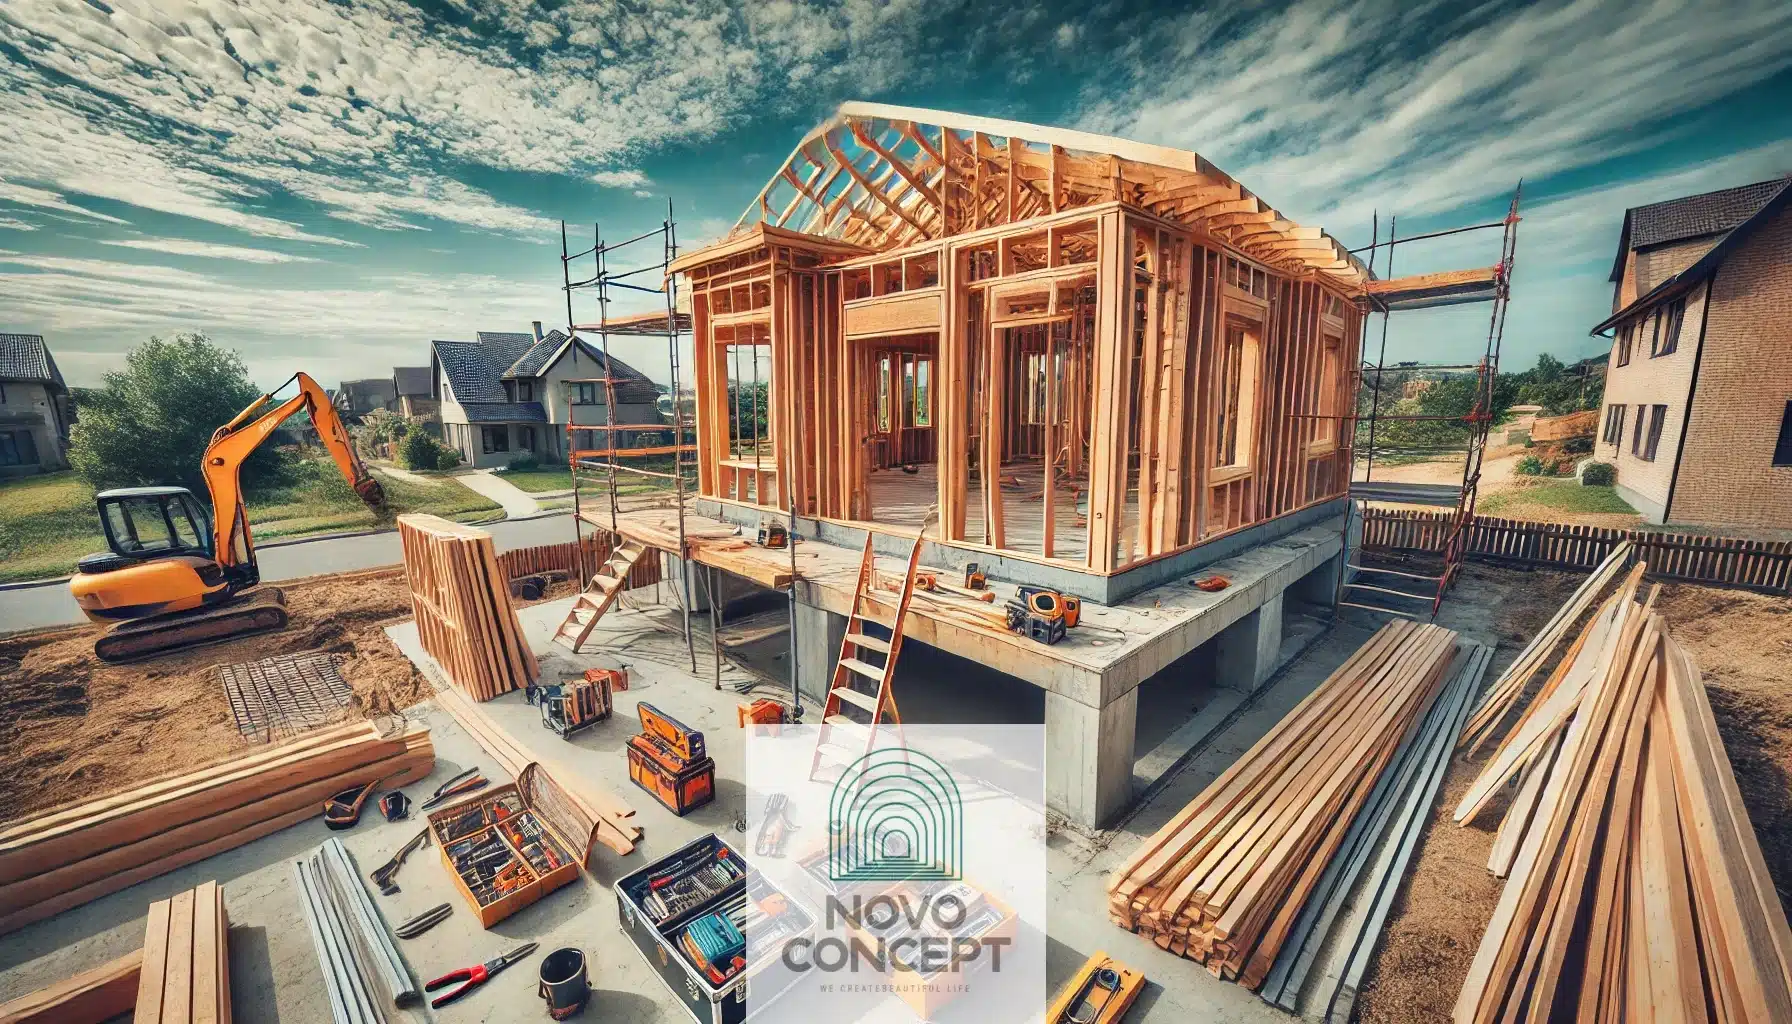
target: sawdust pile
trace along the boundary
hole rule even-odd
[[[1784,684],[1784,666],[1792,656],[1792,601],[1745,592],[1682,584],[1668,584],[1657,604],[1675,637],[1693,654],[1703,672],[1715,716],[1771,875],[1784,903],[1792,906],[1792,689]],[[1447,1021],[1504,884],[1485,867],[1505,804],[1504,795],[1465,829],[1453,824],[1450,813],[1482,764],[1459,756],[1453,762],[1404,889],[1392,911],[1382,944],[1357,1007],[1363,1024],[1402,1024]],[[1514,571],[1475,564],[1468,568],[1463,584],[1479,591],[1470,600],[1491,602],[1501,643],[1494,666],[1501,669],[1582,580],[1581,574]]]
[[[93,655],[92,644],[102,630],[86,626],[0,640],[0,720],[9,723],[0,733],[0,816],[11,818],[64,803],[81,801],[241,754],[252,746],[237,732],[215,666],[281,654],[319,651],[343,655],[339,670],[354,689],[356,704],[344,712],[350,718],[390,714],[429,698],[430,686],[382,632],[384,627],[410,618],[409,592],[399,568],[281,583],[292,622],[287,629],[133,664],[108,666]]]

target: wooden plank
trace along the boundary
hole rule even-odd
[[[134,1024],[174,1024],[163,1016],[163,994],[166,982],[166,967],[169,951],[172,904],[169,900],[155,901],[150,905],[146,925],[144,945],[140,951],[142,965],[135,1003]]]
[[[140,984],[144,951],[140,948],[109,962],[73,975],[68,978],[0,1005],[0,1024],[103,1024],[118,1016],[133,1012]]]

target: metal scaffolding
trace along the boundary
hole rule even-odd
[[[1398,239],[1397,221],[1391,218],[1388,240],[1380,240],[1378,218],[1370,245],[1351,251],[1368,253],[1367,261],[1373,273],[1378,255],[1385,250],[1385,281],[1393,283],[1395,246],[1469,232],[1498,229],[1502,232],[1500,259],[1484,278],[1438,281],[1416,278],[1412,287],[1372,289],[1367,298],[1371,313],[1381,313],[1380,341],[1375,362],[1366,360],[1372,316],[1362,318],[1362,362],[1357,381],[1356,437],[1366,424],[1366,442],[1352,447],[1353,470],[1343,534],[1344,570],[1339,577],[1338,604],[1415,619],[1421,602],[1430,603],[1429,617],[1434,619],[1461,566],[1468,530],[1473,524],[1484,455],[1495,412],[1495,391],[1520,219],[1521,182],[1512,195],[1505,219]],[[1350,540],[1354,525],[1374,503],[1454,506],[1440,569],[1434,575],[1364,565],[1360,550],[1353,562]],[[1484,351],[1479,362],[1466,364],[1386,363],[1389,320],[1394,312],[1484,301],[1491,304]],[[1389,374],[1435,382],[1453,375],[1473,374],[1475,384],[1468,411],[1458,415],[1398,414],[1383,412],[1383,384]],[[1436,455],[1457,452],[1464,456],[1460,486],[1373,481],[1376,457]],[[1404,444],[1377,434],[1382,422],[1425,422],[1466,426],[1468,435],[1462,444]],[[1357,582],[1351,574],[1372,574],[1377,582]],[[1354,462],[1363,460],[1363,479],[1355,479]],[[1365,382],[1368,390],[1366,411],[1363,407]]]
[[[683,632],[693,672],[696,666],[690,614],[692,577],[686,529],[686,476],[696,472],[694,425],[689,425],[681,378],[680,345],[689,321],[677,311],[676,276],[668,271],[677,254],[676,224],[670,199],[662,225],[620,242],[605,243],[600,225],[594,225],[592,248],[570,253],[565,223],[561,224],[563,285],[569,338],[577,339],[581,331],[597,334],[603,363],[600,376],[568,380],[567,448],[573,487],[575,538],[579,543],[581,576],[588,580],[593,567],[584,565],[584,525],[600,528],[603,511],[586,509],[581,470],[602,473],[612,546],[620,543],[624,488],[653,493],[652,481],[669,481],[677,525],[678,558],[683,586],[677,592],[683,620]],[[616,381],[610,350],[610,336],[665,337],[668,355],[671,423],[618,423]],[[612,288],[664,296],[664,319],[655,314],[615,320],[610,309]],[[573,391],[586,384],[604,387],[605,423],[577,424]],[[642,244],[658,238],[660,244],[658,261],[624,270],[611,270],[611,259],[614,254],[639,255],[653,251]],[[599,315],[596,323],[579,324],[574,313],[573,293],[586,289],[594,293]],[[572,264],[589,256],[594,261],[591,275],[574,280]],[[603,434],[601,447],[580,447],[579,434]],[[670,472],[637,463],[668,456],[672,459]],[[658,273],[657,288],[628,279]],[[649,486],[634,488],[620,480],[646,481]],[[573,366],[577,366],[580,345],[572,345]]]

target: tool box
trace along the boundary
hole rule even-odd
[[[740,1024],[750,1012],[758,1013],[802,977],[783,964],[779,955],[785,940],[812,934],[815,922],[811,914],[751,869],[743,857],[717,835],[709,834],[618,880],[614,885],[622,928],[660,979],[699,1024]]]
[[[627,752],[630,779],[679,816],[710,802],[715,796],[715,768],[713,759],[707,756],[703,736],[643,701],[637,708],[643,732],[628,739]]]
[[[611,681],[606,675],[597,679],[574,679],[546,686],[529,685],[526,692],[527,702],[539,707],[543,727],[564,738],[609,719],[614,711]]]
[[[577,878],[580,865],[589,856],[588,835],[583,849],[562,836],[553,823],[554,816],[531,805],[518,785],[508,784],[481,791],[473,798],[430,813],[428,823],[449,875],[486,929]]]

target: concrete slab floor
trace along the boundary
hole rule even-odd
[[[729,663],[721,692],[712,688],[707,637],[699,633],[694,674],[672,610],[614,609],[577,656],[546,641],[567,606],[560,602],[525,609],[522,618],[549,683],[596,665],[629,667],[631,689],[616,696],[616,719],[564,742],[540,727],[537,712],[516,692],[484,706],[516,739],[548,751],[635,806],[645,836],[637,853],[624,859],[600,848],[593,873],[485,932],[458,896],[434,847],[414,855],[399,873],[400,895],[374,898],[392,924],[442,901],[454,905],[454,916],[421,939],[399,943],[419,979],[482,961],[526,941],[538,941],[542,953],[570,944],[586,950],[596,997],[586,1019],[634,1022],[689,1021],[620,930],[609,885],[614,879],[708,831],[734,837],[735,820],[742,818],[744,737],[735,725],[736,685],[751,685],[757,677]],[[1106,916],[1105,882],[1115,865],[1248,748],[1367,637],[1373,624],[1343,623],[1300,655],[1163,781],[1158,792],[1105,833],[1058,830],[1049,841],[1048,867],[1053,888],[1048,980],[1055,991],[1092,952],[1103,950],[1145,973],[1150,981],[1129,1021],[1288,1021],[1255,995],[1110,924]],[[289,862],[333,835],[314,820],[33,925],[0,940],[0,1002],[118,956],[140,945],[147,904],[210,878],[221,881],[232,918],[231,967],[237,1020],[311,1022],[328,1020],[321,973],[295,894]],[[635,705],[645,699],[705,733],[718,766],[717,800],[680,820],[628,781],[623,746],[636,728]],[[543,1017],[534,993],[538,957],[496,977],[472,996],[438,1013],[413,1011],[409,1019],[456,1022],[529,1020]],[[423,794],[469,765],[480,764],[497,781],[493,762],[449,716],[427,703],[406,713],[429,724],[437,752],[437,771],[409,792]],[[927,717],[948,713],[950,693],[984,693],[986,688],[953,686],[959,659],[929,651],[906,665],[925,670],[933,687],[906,684],[904,708]],[[364,873],[381,863],[421,827],[414,820],[391,825],[372,813],[342,837]],[[414,647],[414,626],[396,629],[402,646]],[[1467,614],[1465,626],[1487,626],[1491,618]]]

